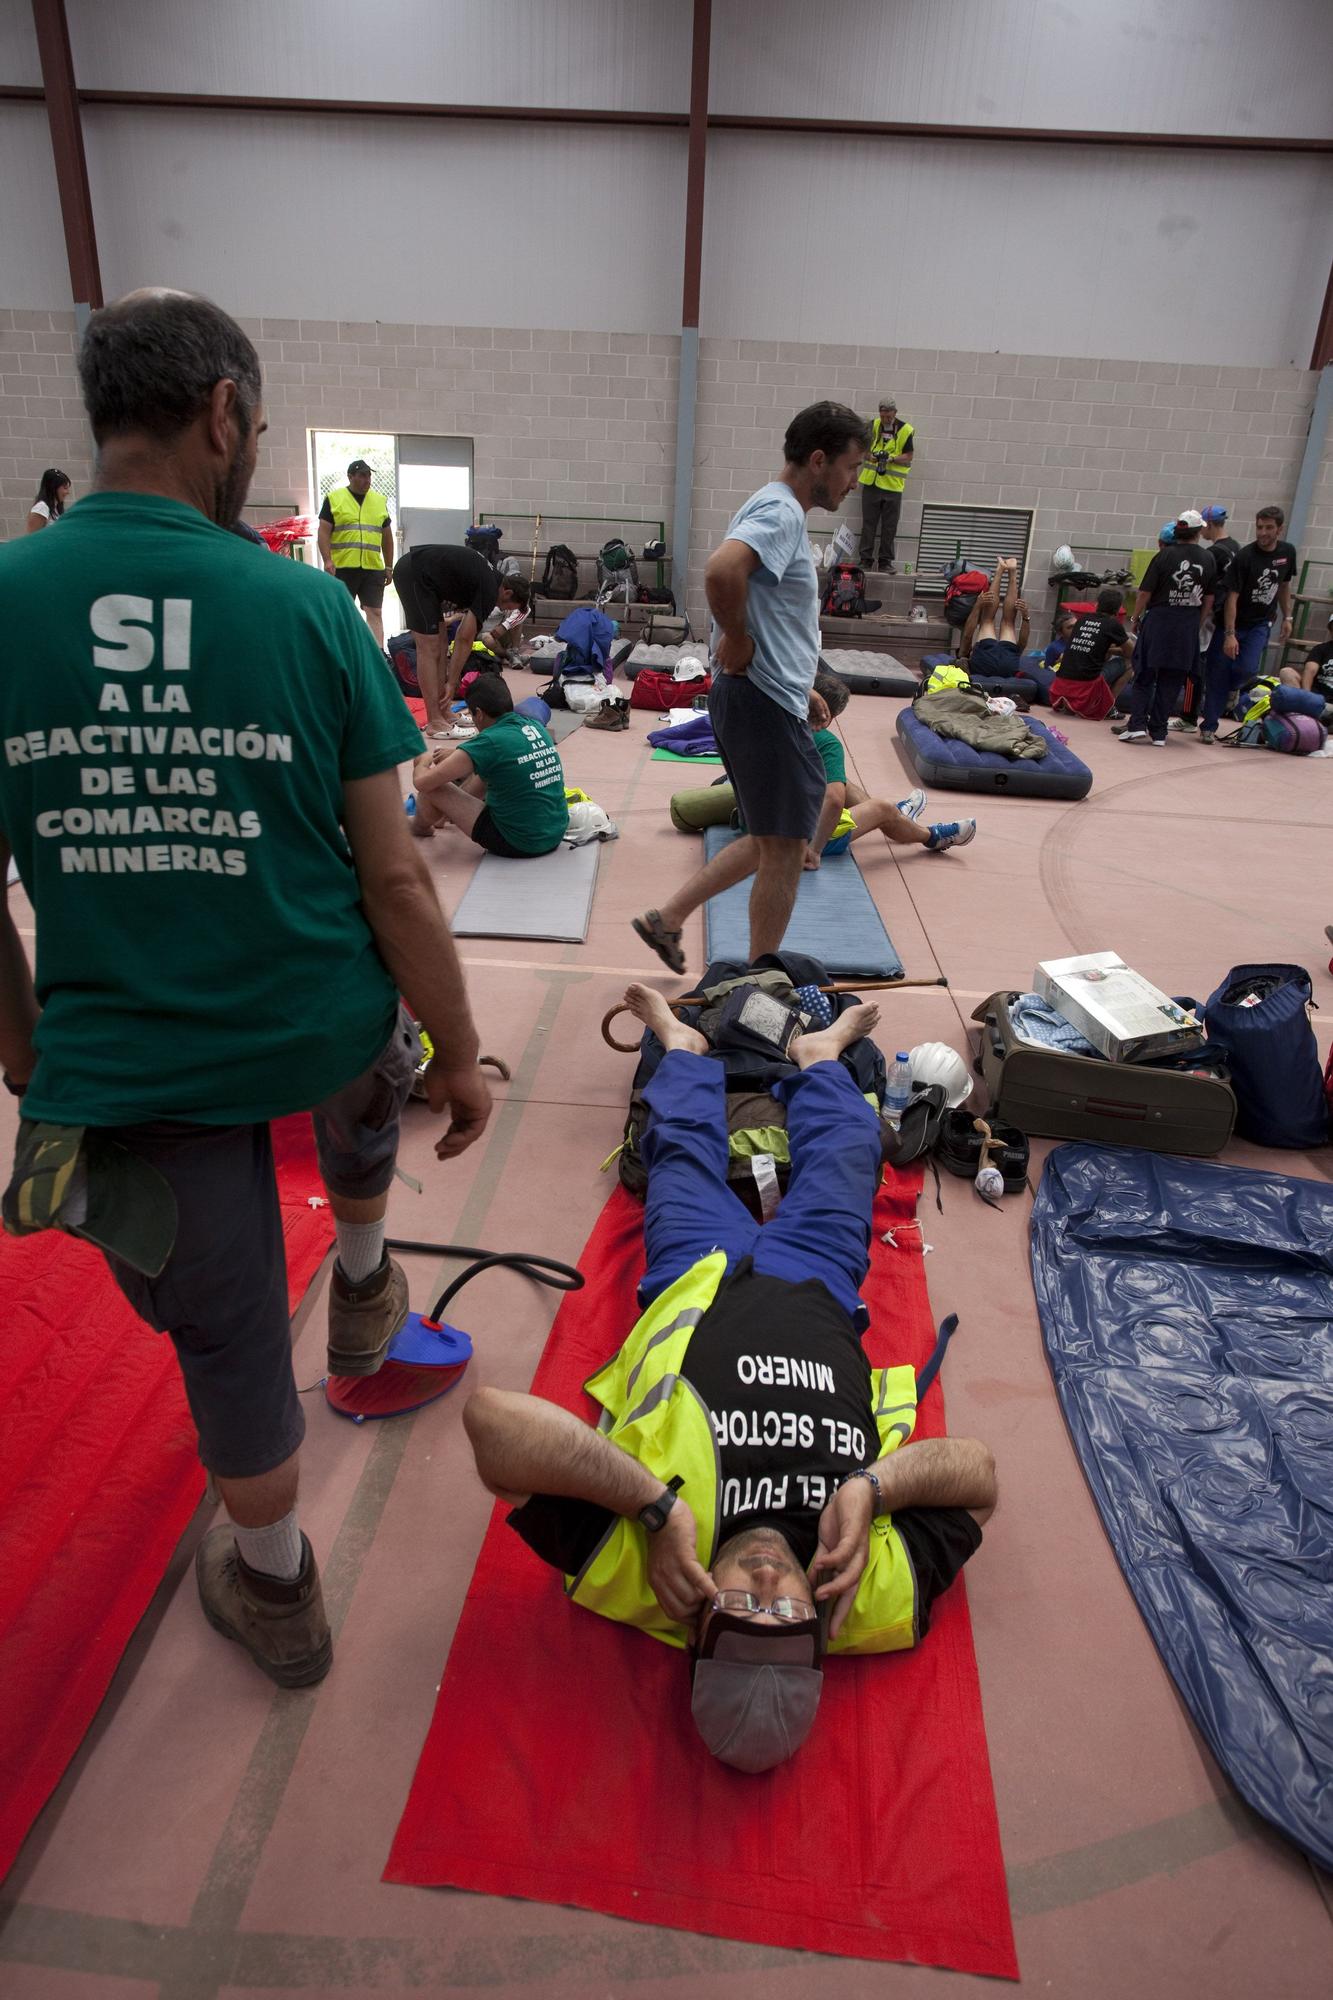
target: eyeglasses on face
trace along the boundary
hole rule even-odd
[[[747,1617],[763,1614],[771,1615],[785,1622],[804,1623],[812,1621],[815,1615],[810,1603],[787,1596],[778,1597],[765,1606],[753,1592],[739,1590],[721,1590],[712,1599],[713,1608],[736,1616]]]

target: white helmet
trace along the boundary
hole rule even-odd
[[[584,799],[569,804],[569,825],[563,841],[572,846],[582,846],[594,841],[606,841],[618,838],[618,828],[601,807],[591,800]]]
[[[1066,544],[1056,549],[1052,559],[1052,568],[1054,572],[1072,571],[1078,566],[1072,548]]]
[[[946,1092],[950,1109],[960,1108],[971,1094],[972,1078],[962,1057],[953,1049],[941,1042],[928,1042],[911,1049],[909,1060],[910,1075],[913,1085],[941,1085]]]

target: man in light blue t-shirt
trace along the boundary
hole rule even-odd
[[[783,473],[742,505],[706,570],[705,589],[712,616],[714,683],[708,706],[722,759],[756,849],[738,842],[714,858],[667,904],[632,920],[635,931],[674,973],[686,970],[681,938],[684,919],[706,901],[755,871],[749,909],[751,961],[779,950],[792,911],[809,842],[815,831],[825,793],[825,778],[808,719],[810,694],[819,660],[819,584],[805,519],[814,507],[835,511],[855,484],[869,437],[864,421],[847,406],[823,401],[799,412],[786,431]]]

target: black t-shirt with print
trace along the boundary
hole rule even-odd
[[[1200,544],[1213,557],[1216,567],[1215,596],[1219,604],[1224,593],[1229,589],[1231,572],[1236,558],[1240,552],[1240,545],[1231,536],[1224,536],[1214,541]]]
[[[1326,700],[1333,700],[1333,639],[1309,651],[1306,657],[1306,665],[1313,663],[1317,669],[1313,684],[1314,688],[1324,695]]]
[[[1238,594],[1236,626],[1240,630],[1271,623],[1275,615],[1279,588],[1294,577],[1298,560],[1297,552],[1292,544],[1279,539],[1271,551],[1263,552],[1256,542],[1243,548],[1235,559],[1228,584],[1229,591]]]
[[[1148,592],[1150,599],[1148,608],[1201,609],[1204,598],[1213,590],[1216,567],[1209,551],[1197,545],[1182,543],[1161,548],[1152,559],[1139,587]]]
[[[1059,665],[1059,673],[1062,678],[1075,681],[1090,681],[1102,674],[1111,647],[1123,644],[1127,636],[1125,628],[1118,617],[1094,613],[1081,616],[1071,633]]]
[[[721,1287],[689,1343],[682,1372],[708,1407],[719,1451],[721,1481],[718,1544],[741,1531],[763,1525],[776,1526],[787,1538],[801,1563],[808,1566],[817,1548],[819,1515],[842,1478],[879,1457],[869,1364],[849,1318],[818,1280],[799,1284],[753,1272],[747,1258]],[[921,1632],[925,1630],[924,1610],[979,1545],[981,1532],[965,1508],[913,1508],[893,1515],[917,1576]],[[536,1554],[570,1574],[579,1570],[611,1523],[608,1510],[580,1500],[537,1495],[507,1518]]]

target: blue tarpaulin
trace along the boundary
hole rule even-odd
[[[1199,1730],[1242,1797],[1326,1868],[1333,1867],[1333,1188],[1325,1183],[1124,1149],[1069,1145],[1055,1149],[1047,1163],[1032,1216],[1032,1269],[1046,1349],[1064,1415],[1110,1540],[1151,1634]]]

